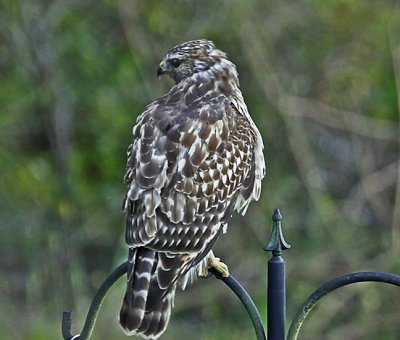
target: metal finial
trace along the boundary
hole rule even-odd
[[[282,216],[280,211],[279,209],[275,209],[274,214],[273,212],[272,220],[278,222],[279,220],[279,223],[282,219]]]
[[[265,251],[271,251],[275,253],[279,254],[284,250],[288,249],[292,246],[286,242],[283,236],[283,234],[281,224],[282,216],[279,209],[275,209],[275,210],[272,217],[273,223],[271,236],[270,240],[266,246],[264,248]]]

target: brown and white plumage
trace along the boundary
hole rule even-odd
[[[251,200],[259,198],[262,180],[265,170],[262,138],[248,112],[241,93],[235,65],[229,61],[224,53],[216,48],[212,42],[205,40],[196,40],[180,44],[167,53],[159,67],[158,74],[168,73],[176,83],[167,94],[150,104],[138,118],[133,131],[135,138],[128,150],[127,171],[125,177],[127,189],[124,205],[126,216],[126,242],[129,247],[129,261],[127,289],[120,314],[120,323],[128,335],[136,334],[148,338],[157,338],[165,331],[170,315],[176,287],[179,282],[184,287],[191,275],[203,267],[212,253],[211,248],[218,237],[225,228],[235,209],[244,214]]]

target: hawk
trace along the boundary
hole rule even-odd
[[[124,210],[126,214],[126,242],[129,248],[128,263],[127,287],[120,313],[120,323],[127,335],[140,335],[145,338],[156,339],[165,331],[171,314],[176,287],[181,284],[182,288],[198,274],[205,274],[210,266],[216,267],[223,275],[228,275],[227,267],[215,258],[211,249],[220,234],[226,230],[227,224],[235,210],[242,214],[246,212],[250,201],[259,199],[265,168],[262,138],[248,111],[239,87],[238,73],[235,66],[222,51],[216,48],[213,42],[206,40],[195,40],[180,44],[167,53],[159,65],[157,75],[168,74],[176,82],[169,92],[147,106],[143,113],[139,116],[133,129],[134,139],[127,152],[128,159],[125,178],[127,190],[124,200]]]

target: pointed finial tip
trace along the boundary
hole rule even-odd
[[[275,209],[274,214],[273,212],[272,220],[275,221],[280,221],[282,220],[282,216],[280,210],[281,209]]]
[[[275,210],[272,217],[273,222],[272,231],[270,239],[268,243],[264,248],[264,250],[273,252],[274,256],[278,254],[279,255],[283,249],[284,250],[289,249],[291,246],[285,241],[282,230],[281,224],[282,216],[279,209],[275,209]]]

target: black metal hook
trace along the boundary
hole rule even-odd
[[[122,276],[127,272],[127,261],[116,268],[103,282],[95,295],[88,312],[84,326],[82,332],[79,334],[74,336],[71,332],[72,318],[72,312],[68,310],[63,312],[62,323],[62,333],[64,340],[87,340],[91,335],[93,331],[94,327],[98,314],[100,308],[104,299],[112,285]]]
[[[362,282],[380,282],[395,285],[400,287],[400,276],[395,274],[380,272],[356,272],[336,278],[326,283],[320,287],[309,296],[298,310],[291,324],[288,334],[287,340],[296,340],[301,327],[307,316],[312,309],[319,301],[324,296],[337,289],[350,284]]]
[[[281,255],[283,250],[290,248],[289,244],[284,240],[281,225],[282,216],[277,208],[273,216],[273,226],[271,238],[264,250],[272,252],[272,256],[268,263],[268,302],[267,306],[268,324],[268,339],[273,340],[285,340],[286,301],[285,262]],[[326,295],[339,288],[351,284],[361,282],[379,282],[391,284],[400,287],[400,276],[395,274],[379,272],[356,272],[333,279],[320,287],[310,295],[299,309],[290,326],[286,340],[296,340],[301,327],[312,308]],[[123,275],[127,272],[127,261],[118,267],[107,277],[98,290],[90,306],[82,332],[77,335],[71,335],[72,311],[64,311],[62,321],[62,332],[64,340],[87,340],[92,334],[99,310],[104,299],[111,286]],[[213,268],[208,269],[217,278],[224,282],[238,297],[245,308],[252,322],[257,340],[266,340],[266,336],[262,321],[254,302],[246,291],[233,276],[223,277]]]
[[[62,333],[64,340],[88,340],[93,331],[99,310],[106,295],[113,284],[123,275],[127,272],[127,261],[118,267],[107,277],[98,290],[90,306],[82,332],[77,335],[72,335],[71,331],[72,321],[72,312],[68,310],[63,312],[62,323]],[[257,309],[252,299],[246,291],[233,276],[221,277],[217,271],[212,268],[209,271],[214,274],[216,278],[222,280],[239,298],[246,310],[252,322],[256,334],[257,340],[266,340],[265,333],[261,319]]]
[[[238,297],[245,308],[251,320],[256,336],[256,340],[266,340],[265,332],[262,321],[257,308],[254,302],[251,298],[247,292],[233,276],[229,275],[228,277],[224,277],[220,275],[218,271],[214,268],[210,268],[209,271],[217,278],[224,282],[235,294]]]

